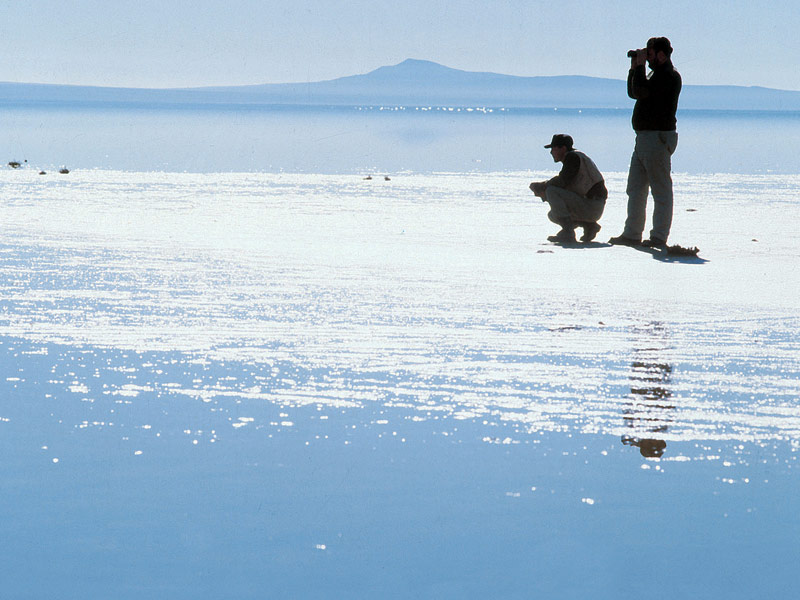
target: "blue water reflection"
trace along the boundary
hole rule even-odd
[[[246,386],[265,366],[208,361],[180,353],[136,352],[88,347],[67,348],[4,338],[0,347],[7,370],[0,387],[4,403],[0,425],[0,494],[3,590],[10,597],[44,597],[57,588],[61,597],[263,597],[438,598],[516,597],[609,598],[632,594],[658,597],[739,598],[800,592],[794,570],[799,530],[794,501],[798,491],[796,440],[741,441],[670,441],[667,453],[656,442],[670,426],[670,365],[652,362],[649,348],[642,349],[630,367],[630,395],[617,417],[635,436],[593,435],[518,427],[515,422],[457,418],[446,413],[419,420],[407,408],[368,402],[355,407],[267,403],[226,391],[219,383]],[[216,391],[212,396],[191,398],[169,392],[184,387]]]

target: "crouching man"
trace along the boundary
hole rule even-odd
[[[559,174],[547,181],[530,183],[530,188],[534,194],[550,205],[548,217],[551,221],[561,226],[561,230],[555,235],[547,237],[549,241],[563,243],[576,242],[575,229],[578,225],[583,228],[582,242],[591,242],[601,228],[598,222],[603,213],[608,193],[603,177],[593,161],[584,153],[574,149],[572,136],[564,134],[554,134],[550,144],[543,146],[549,149],[554,161],[562,163],[562,168]]]

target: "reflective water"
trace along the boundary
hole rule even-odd
[[[59,167],[116,169],[133,171],[362,173],[435,172],[493,172],[552,168],[551,156],[542,148],[556,131],[571,133],[577,146],[591,155],[602,171],[627,171],[634,140],[630,124],[631,106],[622,98],[619,110],[523,109],[496,107],[295,107],[291,106],[145,107],[60,105],[50,106],[5,106],[0,114],[0,126],[4,132],[6,160],[28,161],[35,169],[53,170]],[[800,173],[800,113],[697,111],[679,112],[679,151],[674,155],[673,170],[686,173]],[[765,148],[763,140],[769,140],[771,148]]]
[[[795,216],[797,175],[677,175],[676,242],[701,246],[700,258],[668,262],[658,255],[600,244],[573,249],[541,244],[551,227],[525,187],[538,173],[400,174],[368,181],[357,175],[87,171],[41,176],[28,169],[1,171],[3,240],[0,244],[0,482],[0,577],[8,597],[263,597],[436,598],[509,597],[609,598],[629,594],[658,597],[745,598],[795,594],[800,397]],[[624,220],[624,172],[608,173],[611,195],[601,238]]]

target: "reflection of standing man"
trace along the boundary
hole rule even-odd
[[[661,353],[666,350],[666,340],[661,340],[667,333],[662,324],[655,322],[634,330],[643,336],[639,343],[643,346],[634,350],[636,357],[631,366],[630,381],[630,399],[623,411],[623,421],[628,430],[621,437],[621,444],[638,447],[642,456],[650,458],[663,456],[667,445],[664,437],[674,420],[675,403],[672,398],[671,383],[673,367],[661,357]]]
[[[632,372],[630,376],[632,401],[624,411],[624,423],[639,436],[623,435],[621,440],[624,445],[638,446],[643,457],[662,457],[667,445],[659,436],[668,431],[671,420],[669,412],[675,409],[670,399],[672,394],[669,388],[672,366],[664,363],[635,361],[632,366]]]
[[[682,80],[671,61],[672,48],[669,40],[665,36],[648,39],[647,48],[629,52],[631,64],[627,82],[628,95],[636,101],[633,111],[632,124],[636,134],[635,146],[630,165],[627,186],[628,203],[625,227],[623,234],[608,240],[613,244],[654,247],[665,247],[671,227],[673,208],[673,191],[671,175],[671,156],[677,147],[676,114]],[[648,191],[652,192],[654,204],[652,228],[649,240],[641,241],[646,219],[646,206]],[[645,62],[650,67],[651,73],[648,78],[645,69]]]

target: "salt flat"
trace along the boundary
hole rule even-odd
[[[788,507],[771,501],[798,491],[793,471],[800,439],[800,317],[795,175],[675,175],[676,209],[671,242],[701,248],[698,260],[603,244],[623,229],[625,173],[607,174],[611,194],[596,244],[561,247],[544,241],[555,229],[526,185],[546,173],[435,174],[347,175],[75,171],[65,176],[1,171],[0,330],[6,401],[0,408],[8,480],[20,483],[4,507],[38,530],[54,532],[52,555],[26,542],[30,526],[7,523],[5,533],[15,549],[16,591],[49,560],[56,570],[39,585],[60,585],[82,559],[97,559],[104,568],[95,581],[71,584],[74,594],[114,590],[122,598],[153,591],[141,578],[150,577],[174,597],[196,592],[198,571],[243,597],[261,597],[266,585],[298,598],[333,590],[356,597],[471,597],[471,590],[523,598],[533,585],[567,597],[581,597],[591,579],[595,597],[612,597],[619,588],[596,579],[629,561],[622,549],[595,563],[612,533],[591,530],[625,511],[630,538],[659,545],[668,557],[690,556],[700,564],[661,571],[671,591],[715,598],[710,583],[726,576],[729,598],[754,590],[740,580],[744,548],[735,544],[716,567],[704,562],[710,543],[739,533],[773,570],[776,591],[797,584],[775,560],[789,547]],[[486,558],[487,544],[506,583],[493,589],[494,573],[470,574],[471,562]],[[651,507],[633,519],[624,489],[653,493]],[[512,531],[523,522],[546,537],[551,558]],[[735,513],[739,521],[679,537],[687,518],[696,527]],[[171,548],[155,566],[141,555],[155,539]],[[42,498],[61,496],[67,516],[65,522],[54,520]],[[584,566],[574,566],[552,542],[567,536]],[[242,569],[211,559],[216,545],[224,545]],[[642,572],[632,578],[634,590],[650,592],[653,581]],[[124,517],[125,495],[150,489]],[[92,510],[112,529],[85,530]],[[539,499],[542,490],[570,499],[557,507]],[[761,533],[752,538],[750,517],[761,510]],[[212,524],[221,513],[239,524],[227,529]],[[540,568],[527,572],[525,551],[538,557]],[[442,522],[435,544],[421,531]],[[519,476],[530,460],[539,464],[534,475]],[[399,514],[381,533],[380,515]],[[420,559],[399,560],[421,544]],[[257,575],[257,551],[270,558]],[[404,578],[410,560],[420,579]],[[447,563],[447,549],[467,552]],[[135,533],[138,517],[150,533]],[[341,567],[351,574],[327,581]],[[660,481],[640,478],[667,471]],[[549,579],[555,571],[572,583]]]

